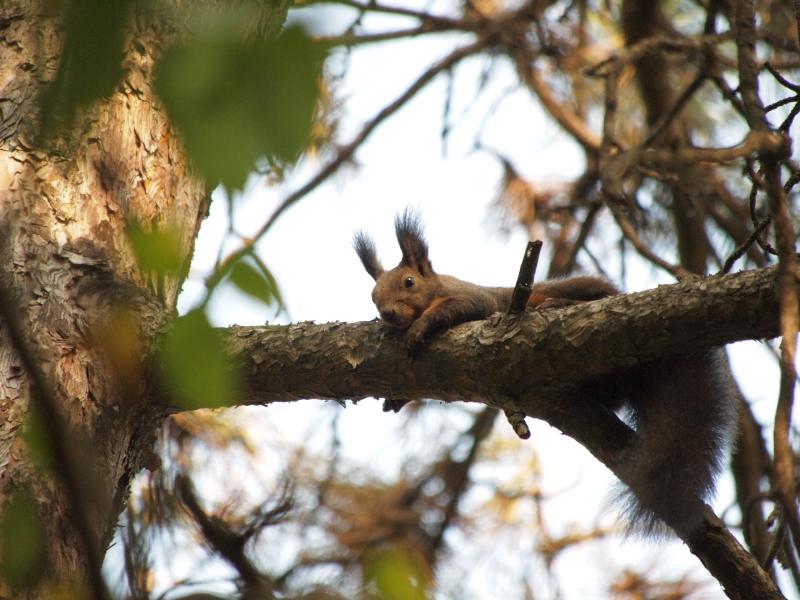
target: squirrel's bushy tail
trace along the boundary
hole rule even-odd
[[[716,349],[707,352],[673,357],[642,366],[629,387],[628,404],[631,422],[638,434],[637,446],[629,450],[618,473],[626,488],[617,494],[630,532],[654,536],[667,534],[664,524],[669,525],[684,540],[702,523],[703,503],[713,492],[716,477],[722,467],[726,448],[735,432],[737,413],[734,393],[726,366],[721,364],[724,350]]]

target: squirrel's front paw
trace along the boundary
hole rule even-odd
[[[419,353],[425,342],[425,337],[427,332],[424,324],[417,320],[407,329],[405,336],[405,345],[409,354],[413,356]]]

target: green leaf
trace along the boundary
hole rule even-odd
[[[234,264],[230,271],[229,276],[230,280],[238,289],[265,304],[272,304],[277,298],[273,280],[269,279],[262,273],[249,264],[240,260]]]
[[[376,586],[380,593],[380,597],[389,600],[427,600],[429,596],[426,590],[430,582],[430,572],[420,554],[407,547],[396,545],[392,547],[377,551],[369,557],[365,574]]]
[[[221,334],[210,325],[204,313],[200,310],[193,310],[176,321],[163,343],[160,355],[165,383],[175,399],[185,409],[215,408],[232,405],[240,398],[240,379],[236,368],[225,352]]]
[[[110,95],[121,76],[125,32],[131,0],[69,0],[64,16],[65,38],[64,46],[55,78],[46,91],[43,101],[42,118],[42,130],[46,137],[61,127],[69,127],[78,108],[87,105],[98,98]]]
[[[137,225],[132,225],[127,229],[128,238],[133,247],[140,269],[147,271],[154,271],[159,274],[175,274],[182,268],[182,257],[180,249],[180,243],[181,237],[179,231],[173,228],[165,228],[154,231],[147,232]]]
[[[268,282],[272,290],[273,295],[279,311],[284,310],[284,302],[277,282],[272,273],[260,257],[254,253],[249,254],[257,269]]]
[[[185,146],[195,165],[211,184],[221,181],[228,189],[240,189],[258,159],[265,157],[271,160],[294,161],[308,142],[312,122],[313,110],[319,94],[319,74],[325,51],[297,27],[289,28],[276,40],[256,43],[244,39],[235,19],[219,19],[215,26],[199,31],[188,44],[166,50],[158,66],[156,87],[173,121],[182,134]]]
[[[45,573],[46,557],[45,533],[33,499],[27,490],[18,490],[4,507],[0,524],[0,576],[9,586],[16,590],[32,587],[40,581]]]
[[[32,404],[26,420],[26,425],[23,432],[23,438],[29,453],[35,465],[41,470],[52,473],[54,472],[53,448],[47,433],[41,416],[41,412]]]

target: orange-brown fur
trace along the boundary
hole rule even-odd
[[[406,331],[406,343],[410,351],[418,350],[431,333],[468,321],[484,319],[493,313],[508,310],[513,288],[480,286],[451,276],[438,274],[433,271],[419,222],[414,215],[407,212],[396,222],[398,238],[403,255],[401,263],[387,272],[379,264],[371,241],[363,234],[356,235],[355,246],[364,266],[376,281],[372,296],[382,320],[389,326]],[[528,306],[550,308],[603,298],[618,292],[614,286],[605,280],[597,277],[584,276],[543,282],[533,286]]]

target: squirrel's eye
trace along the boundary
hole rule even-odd
[[[407,289],[411,287],[415,284],[415,280],[412,276],[408,276],[404,281],[404,285]]]

